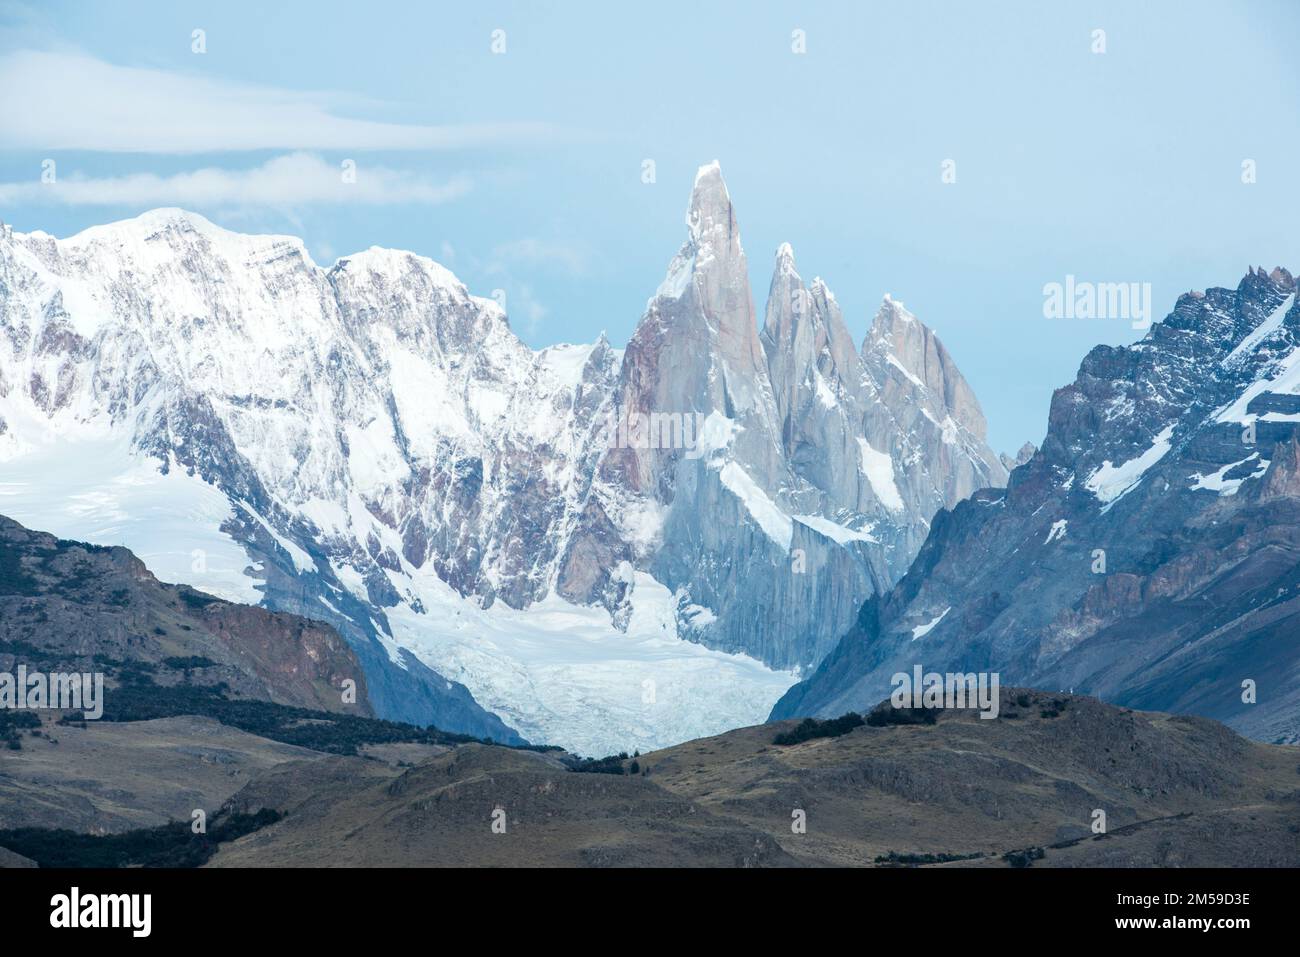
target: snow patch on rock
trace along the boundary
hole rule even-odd
[[[877,450],[864,438],[858,437],[857,441],[860,448],[860,469],[868,480],[876,497],[890,510],[903,510],[904,504],[894,478],[894,464],[889,454]]]
[[[941,622],[951,609],[951,607],[947,607],[944,611],[927,623],[912,628],[912,641],[918,640],[926,635]]]
[[[1151,446],[1139,455],[1117,466],[1107,460],[1090,474],[1084,486],[1102,503],[1111,503],[1136,486],[1146,472],[1169,452],[1175,425],[1169,424],[1155,437]]]

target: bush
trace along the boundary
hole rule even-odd
[[[162,664],[169,669],[185,671],[215,666],[216,662],[204,656],[188,656],[182,657],[174,656],[163,659]]]
[[[570,771],[584,773],[597,773],[622,775],[626,773],[623,763],[628,760],[629,756],[625,751],[616,755],[612,755],[597,759],[588,757],[583,759],[571,758],[564,761]],[[633,773],[637,773],[634,769]]]
[[[1055,699],[1044,706],[1040,713],[1040,717],[1046,719],[1050,719],[1058,717],[1066,708],[1069,704],[1068,699]]]
[[[891,702],[886,701],[877,706],[867,717],[867,725],[874,727],[881,727],[895,725],[934,725],[938,719],[935,709],[919,708],[895,708]]]
[[[775,745],[788,746],[817,738],[832,738],[844,735],[865,723],[861,715],[852,711],[837,718],[824,720],[807,718],[794,728],[789,731],[777,734],[773,740]]]
[[[1012,867],[1018,868],[1031,867],[1034,860],[1042,860],[1046,854],[1042,847],[1032,847],[1021,850],[1010,851],[1002,855],[1002,859]]]
[[[968,854],[928,853],[921,853],[901,854],[891,851],[888,855],[876,856],[875,863],[897,866],[912,866],[978,859],[984,857],[984,853],[978,852]]]
[[[213,596],[191,589],[186,586],[182,586],[180,593],[180,597],[186,606],[194,610],[200,610],[212,604],[221,602],[221,600]]]
[[[228,698],[226,684],[162,686],[144,681],[136,684],[124,684],[105,697],[102,721],[117,722],[147,720],[184,715],[204,716],[258,736],[327,753],[355,755],[361,745],[410,742],[434,744],[495,743],[467,735],[444,732],[434,727],[421,728],[404,723],[281,705],[259,700]],[[552,746],[511,746],[538,751],[555,750]]]
[[[11,732],[21,729],[39,729],[42,724],[40,716],[31,710],[0,710],[0,736],[7,737],[11,736]]]
[[[282,816],[277,810],[264,808],[255,814],[231,814],[218,819],[206,834],[193,834],[187,822],[173,822],[153,828],[139,829],[111,835],[90,835],[62,829],[26,828],[0,831],[0,845],[34,861],[42,868],[109,868],[142,867],[191,868],[200,866],[212,857],[220,843],[231,841],[280,820]]]

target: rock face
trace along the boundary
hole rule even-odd
[[[1037,447],[1027,441],[1020,449],[1014,457],[1009,456],[1003,452],[998,456],[1008,474],[1016,468],[1028,462],[1034,455],[1037,451]]]
[[[1300,741],[1300,651],[1293,640],[1300,610],[1300,486],[1296,479],[1300,450],[1300,314],[1290,273],[1251,270],[1236,288],[1184,294],[1168,317],[1132,347],[1099,346],[1086,357],[1075,382],[1055,393],[1043,448],[1013,472],[1006,490],[986,489],[938,516],[914,566],[894,589],[865,603],[855,624],[809,680],[791,689],[772,715],[835,714],[876,702],[889,690],[891,676],[919,664],[935,672],[997,670],[1005,682],[1090,693],[1127,706],[1205,714],[1262,740]]]
[[[72,670],[98,672],[107,664],[152,669],[162,683],[186,673],[205,684],[225,683],[235,695],[321,711],[373,715],[365,677],[353,651],[332,628],[317,622],[256,607],[228,603],[186,587],[160,583],[131,552],[121,547],[108,548],[67,541],[30,530],[0,515],[0,670],[11,673],[18,664],[27,664],[29,671]],[[355,704],[343,703],[343,681],[356,682]]]
[[[788,243],[778,249],[761,334],[758,329],[735,213],[719,168],[714,163],[699,170],[686,219],[688,238],[676,255],[624,355],[613,411],[614,423],[649,421],[650,441],[613,448],[603,459],[596,482],[598,507],[586,514],[570,552],[578,573],[561,575],[560,590],[574,601],[606,601],[616,617],[633,567],[645,567],[674,594],[678,633],[716,648],[746,653],[778,668],[807,668],[819,661],[856,614],[855,596],[872,594],[898,579],[919,547],[932,514],[983,486],[1004,484],[1006,472],[985,444],[985,422],[972,393],[933,333],[888,297],[859,354],[832,293],[820,278],[805,284]],[[695,424],[693,442],[663,442],[655,417]],[[611,537],[625,544],[611,556],[607,548]]]
[[[422,676],[412,658],[409,679],[398,669],[366,668],[364,659],[331,625],[292,614],[226,601],[185,586],[161,583],[130,550],[63,540],[0,516],[0,670],[11,671],[21,663],[34,671],[99,671],[107,662],[116,668],[148,671],[157,684],[225,685],[230,695],[320,711],[375,716],[374,680],[380,681],[385,693],[404,696],[413,712],[438,715],[475,736],[514,745],[527,743],[496,716],[481,709],[464,686]],[[354,700],[344,701],[345,681],[355,682]]]
[[[869,403],[864,413],[867,435],[873,449],[886,449],[894,460],[906,464],[897,480],[909,517],[902,525],[908,535],[897,551],[907,557],[902,566],[893,565],[892,581],[901,577],[925,538],[932,515],[968,497],[978,489],[1004,486],[1008,475],[1000,459],[986,446],[986,421],[973,393],[939,339],[900,303],[887,295],[862,346],[863,363],[875,383],[879,402]]]
[[[699,170],[687,212],[687,236],[625,351],[605,341],[532,351],[516,338],[498,304],[474,296],[442,266],[413,254],[374,248],[320,269],[297,238],[233,234],[183,210],[161,210],[64,239],[0,232],[0,460],[13,487],[5,506],[27,524],[132,543],[158,574],[228,597],[330,622],[361,657],[378,714],[474,734],[484,713],[453,707],[440,690],[459,680],[493,709],[532,723],[532,738],[562,709],[608,725],[624,721],[594,707],[590,694],[628,700],[591,662],[548,661],[531,634],[505,648],[519,622],[511,617],[493,645],[477,633],[508,612],[568,603],[603,615],[617,660],[619,632],[691,640],[716,651],[743,653],[774,669],[810,669],[832,648],[868,595],[891,586],[909,566],[935,512],[1006,476],[984,439],[984,421],[972,394],[934,334],[889,298],[859,350],[826,283],[803,281],[787,245],[778,254],[761,333],[735,213],[717,163]],[[559,689],[559,672],[587,666],[587,691]],[[751,695],[736,695],[736,724],[754,720]],[[539,635],[564,623],[561,613],[534,616]]]

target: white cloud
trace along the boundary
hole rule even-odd
[[[494,123],[433,126],[380,122],[336,115],[345,100],[337,95],[244,85],[186,73],[115,65],[83,54],[24,50],[0,57],[0,147],[40,150],[74,149],[117,152],[182,153],[275,149],[296,150],[447,150],[544,139],[556,134],[552,127],[538,123]]]
[[[354,182],[344,182],[343,169],[309,153],[296,153],[272,159],[261,166],[243,170],[212,167],[163,176],[148,173],[102,178],[66,177],[60,174],[52,184],[39,181],[0,183],[0,204],[52,202],[70,205],[111,205],[148,207],[177,205],[200,209],[221,206],[283,207],[312,204],[438,204],[457,198],[469,190],[470,184],[464,177],[437,184],[410,172],[357,163]]]

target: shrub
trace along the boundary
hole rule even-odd
[[[39,729],[42,724],[40,716],[33,711],[25,710],[0,710],[0,736],[8,737],[19,729]]]
[[[625,774],[624,763],[629,757],[625,751],[615,755],[610,755],[599,759],[587,757],[582,759],[570,758],[564,762],[571,771],[583,773]]]
[[[1067,699],[1054,699],[1043,708],[1040,712],[1040,717],[1046,719],[1056,718],[1065,710],[1069,703]]]
[[[901,854],[891,851],[888,855],[876,856],[875,863],[898,866],[910,866],[951,862],[978,859],[984,857],[984,853],[976,852],[968,854],[928,853],[919,853]]]
[[[187,656],[183,657],[173,656],[164,659],[162,663],[165,667],[175,670],[189,671],[193,669],[211,667],[217,665],[215,661],[203,656]]]
[[[495,743],[467,735],[444,732],[434,727],[422,728],[404,723],[281,705],[259,700],[228,698],[226,684],[161,686],[150,681],[123,685],[105,697],[103,720],[111,722],[148,720],[183,715],[199,715],[265,738],[324,752],[345,755],[355,755],[360,745],[411,742],[434,744]],[[522,745],[520,749],[543,751],[555,749],[551,746]]]
[[[877,706],[867,717],[867,725],[874,727],[882,727],[894,725],[934,725],[938,719],[935,709],[919,708],[895,708],[891,702],[886,701]]]
[[[0,831],[0,845],[34,861],[42,868],[108,868],[141,867],[193,868],[202,865],[214,854],[220,843],[231,841],[280,820],[282,816],[277,810],[265,808],[252,815],[235,813],[219,818],[206,834],[193,834],[186,822],[173,822],[160,826],[107,835],[90,835],[62,829],[25,828]]]
[[[864,724],[864,720],[859,713],[849,712],[837,718],[822,720],[807,718],[794,728],[786,732],[778,733],[773,740],[774,745],[787,746],[818,738],[832,738],[841,736]]]
[[[1033,861],[1043,859],[1046,851],[1041,847],[1032,847],[1021,850],[1010,851],[1002,855],[1002,859],[1008,863],[1011,867],[1020,868],[1032,866]]]
[[[196,610],[200,610],[212,604],[221,602],[221,600],[213,596],[184,587],[180,592],[180,596],[183,602],[192,609]]]

